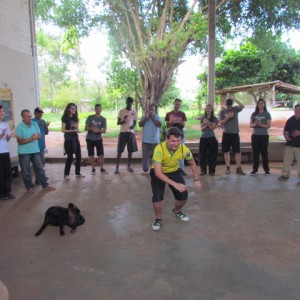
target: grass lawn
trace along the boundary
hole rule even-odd
[[[116,137],[117,139],[119,132],[119,125],[117,125],[117,120],[118,112],[114,111],[103,111],[102,116],[106,118],[107,122],[107,131],[105,136],[111,138]],[[185,138],[189,140],[199,140],[200,134],[200,126],[198,127],[199,129],[194,129],[195,125],[199,124],[199,120],[195,120],[195,116],[193,116],[193,112],[186,113],[188,120],[186,124],[185,134]],[[56,113],[43,113],[43,119],[51,122],[49,128],[50,131],[61,131],[61,120],[62,114]],[[79,113],[79,117],[80,123],[79,122],[80,131],[84,132],[86,118],[94,112],[89,112],[87,113]],[[168,110],[161,109],[159,114],[163,121],[165,115]],[[141,128],[137,127],[137,132],[141,131]],[[139,111],[139,120],[142,115]]]
[[[192,111],[186,112],[188,121],[186,122],[185,131],[185,139],[191,141],[199,141],[201,133],[200,128],[200,121],[195,118],[199,116],[198,112]],[[117,121],[118,111],[103,111],[102,114],[107,120],[107,131],[105,136],[109,138],[117,138],[119,133],[119,125],[117,125]],[[51,122],[49,128],[50,131],[61,131],[61,122],[62,112],[60,113],[44,113],[43,118],[44,119]],[[250,142],[252,130],[247,125],[241,128],[241,141],[246,141]],[[84,132],[85,122],[89,115],[93,114],[93,112],[88,112],[86,113],[79,113],[79,117],[80,121],[79,126],[81,131]],[[278,131],[272,135],[272,130],[270,133],[270,142],[278,141],[282,141],[282,128],[279,135]],[[168,111],[169,111],[173,108],[168,109],[164,109],[160,108],[159,115],[162,119],[164,125],[164,117]],[[217,129],[215,132],[219,142],[221,141],[222,129]],[[137,133],[141,132],[141,128],[137,127],[136,131]],[[138,112],[139,120],[142,116],[142,112]],[[274,126],[278,126],[283,127],[283,125],[278,124]]]

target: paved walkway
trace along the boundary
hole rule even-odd
[[[49,181],[57,187],[55,191],[44,192],[38,186],[34,195],[26,195],[21,178],[13,178],[13,189],[16,199],[0,202],[0,277],[8,287],[11,300],[97,300],[101,299],[114,300],[124,299],[163,300],[278,300],[299,299],[300,257],[300,204],[299,187],[294,168],[291,179],[283,182],[277,180],[281,164],[271,163],[271,175],[244,176],[224,175],[225,166],[217,166],[217,173],[215,177],[206,176],[202,178],[202,190],[196,194],[193,190],[193,178],[189,168],[186,181],[189,192],[189,200],[184,210],[190,216],[190,222],[183,222],[172,216],[173,198],[168,188],[166,189],[162,228],[158,233],[150,229],[154,218],[151,201],[150,176],[140,176],[140,164],[133,164],[135,172],[131,174],[122,166],[120,175],[113,175],[114,165],[106,164],[109,175],[90,175],[88,166],[81,170],[88,175],[82,179],[75,178],[72,172],[70,181],[63,181],[63,163],[48,164],[46,170]],[[66,228],[66,236],[60,237],[58,227],[47,227],[40,237],[33,236],[42,223],[46,209],[53,205],[66,206],[70,202],[77,204],[87,222],[73,234]],[[248,174],[251,170],[251,165],[244,165]]]

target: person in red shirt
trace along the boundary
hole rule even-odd
[[[174,102],[174,107],[173,111],[168,112],[166,115],[165,119],[167,128],[174,127],[178,128],[180,130],[181,134],[181,143],[185,145],[184,132],[185,123],[187,120],[186,116],[184,112],[180,111],[182,100],[177,98],[176,98]],[[184,171],[184,160],[182,160],[180,164],[180,171],[183,176],[187,175]]]

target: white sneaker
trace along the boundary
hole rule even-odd
[[[161,219],[156,219],[153,225],[152,224],[152,229],[155,231],[159,230],[161,226]]]
[[[70,176],[68,175],[64,175],[64,179],[66,180],[70,180]]]
[[[82,174],[78,174],[78,176],[76,173],[76,177],[80,178],[84,178],[85,176],[85,175],[81,173]]]
[[[173,214],[178,218],[183,221],[189,221],[189,217],[187,216],[183,213],[181,211],[177,213],[176,214],[173,208]]]

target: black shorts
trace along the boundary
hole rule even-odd
[[[119,133],[119,134],[117,150],[118,153],[123,153],[126,145],[127,143],[127,150],[130,154],[131,153],[138,151],[137,143],[136,142],[135,133],[129,132],[123,132]]]
[[[86,139],[87,146],[88,156],[94,156],[95,152],[94,153],[94,148],[96,148],[97,154],[97,156],[103,156],[104,154],[103,142],[101,138],[101,140],[95,140],[97,141]]]
[[[153,167],[150,171],[151,181],[152,192],[153,194],[152,198],[152,202],[158,202],[164,200],[165,183],[155,176],[155,173]],[[186,201],[188,198],[188,194],[187,190],[181,193],[176,189],[173,186],[169,185],[170,188],[176,200],[182,201]],[[168,178],[178,183],[186,184],[185,183],[185,181],[179,170],[175,171],[177,172],[168,173],[164,173]]]
[[[232,152],[236,153],[240,153],[240,137],[238,133],[234,134],[228,133],[223,132],[222,139],[222,151],[223,153],[228,152],[230,152],[230,148],[232,148]]]

